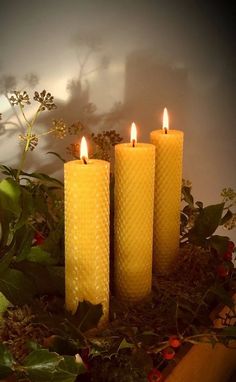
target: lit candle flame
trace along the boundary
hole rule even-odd
[[[85,137],[83,136],[81,141],[80,148],[80,159],[84,161],[84,164],[87,164],[88,156],[88,152],[87,143]]]
[[[167,108],[165,106],[163,116],[163,131],[164,129],[166,134],[167,132],[167,131],[169,128],[169,121]]]
[[[131,133],[130,140],[133,146],[134,148],[135,146],[135,145],[137,142],[137,129],[135,123],[133,122],[131,126]]]

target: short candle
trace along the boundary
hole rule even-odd
[[[104,322],[108,319],[109,307],[109,185],[110,167],[109,162],[98,160],[89,160],[88,157],[85,137],[81,142],[81,160],[76,160],[68,162],[64,165],[65,185],[65,276],[66,298],[66,308],[73,313],[76,311],[79,301],[86,300],[94,304],[102,303],[103,309],[103,316],[100,322]]]

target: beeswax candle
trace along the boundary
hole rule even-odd
[[[141,300],[149,294],[151,290],[152,274],[152,257],[153,223],[154,191],[155,149],[152,144],[138,143],[135,135],[131,135],[131,143],[119,144],[115,146],[115,284],[116,294],[118,298],[128,301],[133,302]],[[135,134],[136,130],[134,124],[132,127],[132,134]]]
[[[169,130],[169,126],[167,110],[165,108],[163,122],[163,129],[157,130],[151,132],[151,141],[156,147],[155,192],[154,221],[154,265],[157,272],[163,273],[167,273],[171,270],[171,265],[178,253],[179,248],[180,228],[180,209],[181,195],[182,173],[183,139],[183,131]]]
[[[66,308],[73,313],[76,311],[79,301],[87,300],[94,304],[102,303],[103,307],[103,315],[101,322],[108,320],[109,304],[109,163],[101,160],[88,160],[86,152],[81,152],[81,156],[82,160],[76,160],[68,162],[64,165],[65,185],[65,266]]]

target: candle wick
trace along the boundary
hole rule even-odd
[[[133,139],[132,142],[132,147],[135,147],[135,139]]]
[[[165,134],[167,134],[167,128],[165,126],[164,129]]]
[[[83,163],[87,165],[88,162],[87,161],[85,156],[82,156],[82,159]]]

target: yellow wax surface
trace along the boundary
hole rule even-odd
[[[154,264],[157,272],[164,273],[168,273],[171,269],[171,265],[178,254],[179,249],[180,227],[180,210],[181,196],[182,174],[183,139],[183,131],[169,130],[166,135],[162,129],[160,130],[152,131],[150,135],[151,141],[156,147],[155,191],[154,224]]]
[[[151,291],[152,273],[152,257],[153,223],[154,191],[155,155],[155,147],[150,144],[145,144],[139,143],[134,147],[130,143],[126,144],[119,144],[115,146],[115,283],[116,295],[121,299],[129,301],[139,301],[148,295]]]
[[[109,175],[109,170],[110,166],[108,162],[100,160],[88,160],[88,165],[79,160],[67,162],[64,166],[65,186],[65,276],[66,298],[66,308],[74,313],[76,311],[79,301],[87,300],[94,304],[102,303],[104,315],[101,320],[103,322],[108,319],[109,309]]]

